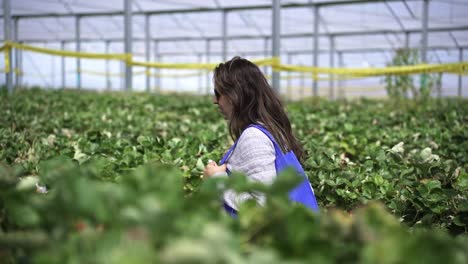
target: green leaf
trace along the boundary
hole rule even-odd
[[[467,191],[468,191],[468,173],[463,169],[460,170],[460,171],[454,187],[460,191],[464,192]]]
[[[437,180],[430,180],[424,183],[429,192],[430,192],[435,189],[441,189],[441,182]]]
[[[199,171],[203,171],[205,168],[205,166],[201,158],[198,158],[196,163],[196,167]]]

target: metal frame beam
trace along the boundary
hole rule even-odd
[[[449,34],[453,41],[456,47],[459,47],[460,46],[458,41],[456,37],[455,37],[451,31],[449,31]]]
[[[396,34],[414,34],[421,33],[423,29],[408,29],[404,31],[398,30],[375,30],[353,31],[349,31],[326,33],[319,33],[319,37],[328,37],[333,36],[337,37],[358,36],[373,35]],[[165,42],[184,41],[204,41],[208,39],[214,41],[221,41],[223,37],[207,37],[209,38],[201,37],[159,37],[157,38],[152,38],[153,41]],[[449,27],[440,27],[428,28],[428,32],[462,31],[468,30],[468,24],[463,26]],[[257,39],[263,38],[270,39],[271,35],[233,35],[226,37],[230,40]],[[75,39],[63,38],[50,40],[40,39],[27,39],[26,38],[18,41],[29,42],[36,42],[40,43],[45,42],[58,42],[62,41],[69,42],[77,41]],[[282,34],[281,39],[296,38],[306,38],[313,37],[315,33],[295,33],[291,34]],[[123,38],[107,38],[103,39],[99,38],[82,38],[81,42],[101,42],[107,40],[114,42],[119,42],[123,41]],[[133,41],[144,41],[144,38],[133,38]]]
[[[396,13],[391,7],[389,3],[386,1],[384,2],[387,8],[390,12],[393,17],[397,22],[402,30],[403,32],[405,29],[405,28],[402,22]]]
[[[388,48],[351,48],[349,49],[345,49],[335,50],[335,53],[341,52],[346,54],[359,53],[373,53],[386,52],[392,50]],[[164,52],[159,55],[166,56],[196,56],[199,54],[204,54],[204,51],[196,52],[196,53],[189,51],[185,51],[181,52]],[[313,49],[300,49],[302,50],[284,51],[284,54],[288,53],[293,55],[304,54],[310,55],[313,53]],[[451,46],[433,46],[428,48],[428,50],[458,50],[458,48]],[[250,56],[262,56],[264,53],[263,49],[259,50],[249,51],[243,52],[243,55]],[[210,50],[210,56],[223,56],[221,51],[214,52]],[[331,51],[328,49],[319,49],[319,54],[327,54]],[[468,49],[468,46],[463,46],[460,48]]]
[[[414,13],[409,6],[407,2],[407,0],[403,0],[403,2],[408,12],[411,16],[413,19],[417,19]]]
[[[352,49],[344,49],[336,50],[336,52],[347,53],[345,54],[360,53],[376,53],[391,50],[388,48],[356,48]],[[428,50],[453,50],[458,48],[451,46],[431,46],[433,47],[428,47]],[[308,49],[305,50],[287,51],[292,54],[311,54],[313,50],[306,50]],[[327,49],[322,49],[324,50],[319,50],[319,53],[327,53],[331,52]],[[463,46],[461,47],[465,49],[468,48],[468,46]],[[260,51],[256,51],[257,54],[260,54]]]
[[[202,7],[198,8],[184,9],[160,10],[146,11],[137,11],[132,14],[137,15],[150,15],[191,13],[204,12],[214,12],[247,11],[263,9],[272,9],[273,5],[266,5],[238,6],[219,8],[221,7],[210,8]],[[325,2],[321,2],[317,1],[309,3],[293,3],[281,4],[281,8],[285,9],[287,8],[310,7],[319,6],[323,7],[328,6],[355,4],[371,3],[396,2],[400,2],[403,0],[335,0],[337,1]],[[123,16],[125,12],[123,11],[113,11],[109,12],[80,12],[82,13],[75,12],[74,14],[66,13],[48,13],[38,14],[18,15],[14,15],[13,18],[36,18],[59,17],[68,17],[77,15],[82,17],[105,16]],[[414,2],[419,0],[410,0]]]
[[[387,8],[390,12],[392,16],[397,22],[401,30],[404,31],[405,29],[403,22],[401,20],[391,6],[386,0],[385,3],[385,4]],[[395,34],[395,37],[398,38],[398,34]],[[400,39],[399,41],[401,41]]]

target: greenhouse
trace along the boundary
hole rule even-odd
[[[38,1],[16,0],[11,2],[4,10],[2,33],[3,38],[20,44],[57,51],[82,52],[81,56],[64,53],[49,53],[16,47],[12,49],[13,75],[19,75],[11,81],[13,86],[42,86],[57,89],[61,88],[163,91],[182,91],[194,93],[205,93],[211,89],[211,74],[201,64],[222,62],[236,55],[252,59],[280,58],[279,64],[333,68],[372,69],[395,65],[396,50],[407,48],[418,52],[408,64],[451,64],[466,61],[468,21],[465,15],[468,11],[467,3],[461,0],[405,1],[330,0],[320,1],[280,1],[277,13],[271,1],[163,1],[135,0],[125,6],[125,1],[109,1],[100,3],[74,0],[50,0]],[[296,69],[273,71],[273,63],[266,63],[264,70],[268,76],[278,74],[278,85],[282,93],[289,93],[291,97],[318,95],[336,97],[364,96],[377,97],[386,96],[384,73],[364,74],[328,74],[324,71],[314,75],[312,71],[300,71]],[[440,74],[439,95],[444,96],[466,95],[466,68],[457,69],[462,75],[445,68],[436,72]],[[84,53],[117,54],[131,53],[134,61],[149,63],[181,64],[173,67],[153,65],[146,67],[125,63],[123,59],[115,56],[87,59]]]
[[[0,167],[0,263],[343,263],[468,263],[468,0],[189,0],[1,0],[0,30]]]

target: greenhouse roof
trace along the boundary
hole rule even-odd
[[[145,16],[149,15],[151,39],[170,43],[163,46],[163,53],[174,54],[204,53],[206,39],[211,39],[213,43],[212,53],[219,52],[221,45],[215,43],[221,38],[223,10],[227,12],[227,34],[229,41],[229,52],[252,53],[264,54],[264,39],[270,37],[272,20],[271,1],[260,0],[238,1],[208,0],[199,1],[177,0],[133,0],[133,37],[135,41],[134,53],[143,53],[144,45],[138,45],[145,39]],[[319,17],[320,45],[321,49],[328,49],[329,36],[335,36],[336,50],[386,49],[391,50],[405,45],[405,36],[409,35],[409,45],[417,47],[420,40],[422,8],[423,1],[348,1],[350,0],[291,1],[283,0],[282,5],[281,18],[282,52],[310,52],[313,46],[314,5],[320,5]],[[81,30],[80,39],[85,42],[103,41],[122,42],[124,37],[123,14],[124,1],[58,0],[14,0],[12,4],[12,16],[18,18],[18,40],[28,42],[44,42],[75,41],[75,21],[77,16],[81,16],[80,22]],[[429,47],[443,48],[468,46],[468,1],[454,0],[431,0],[429,11]],[[181,44],[173,44],[179,40]]]
[[[468,0],[282,0],[280,16],[280,58],[282,63],[298,65],[350,68],[385,67],[391,62],[397,49],[405,47],[423,50],[424,37],[424,14],[427,14],[427,53],[422,52],[429,63],[454,63],[467,60],[468,52],[464,52],[468,45]],[[174,63],[191,63],[218,62],[236,55],[254,59],[272,56],[273,0],[132,0],[132,55],[138,62],[147,60]],[[112,53],[125,53],[124,0],[93,1],[89,0],[10,0],[12,23],[13,41],[50,49],[79,50],[83,52]],[[111,80],[106,81],[101,77],[81,76],[76,73],[98,71],[102,74],[106,66],[104,61],[90,61],[82,59],[83,67],[70,63],[68,58],[62,62],[62,74],[74,74],[75,78],[89,87],[109,87],[110,82],[116,83],[123,70],[119,62],[112,62],[105,72],[112,72]],[[23,77],[29,85],[33,84],[57,86],[55,79],[58,74],[55,60],[40,54],[29,54],[25,52],[25,72],[31,72]],[[463,77],[448,73],[443,82],[444,94],[460,94]],[[193,90],[197,86],[211,86],[208,75],[205,81],[203,77],[180,83],[175,79],[162,86],[178,87],[191,84]],[[348,81],[347,85],[363,87],[369,85],[383,87],[380,78],[369,78],[364,80]],[[295,80],[292,85],[307,87],[312,85],[310,80]],[[143,76],[134,78],[137,87],[145,86]],[[0,19],[0,38],[4,39],[4,20]],[[316,30],[318,34],[317,56],[314,56]],[[425,3],[429,3],[428,12],[424,12]],[[265,73],[270,75],[271,69],[264,68]],[[165,74],[172,75],[171,70],[165,70]],[[321,86],[334,86],[322,82]]]

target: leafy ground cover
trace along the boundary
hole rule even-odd
[[[287,108],[296,133],[309,155],[304,165],[322,209],[318,216],[288,202],[285,193],[295,182],[294,176],[286,173],[271,187],[251,185],[240,175],[226,181],[214,180],[202,182],[200,176],[207,159],[218,160],[231,144],[223,119],[209,98],[177,95],[163,96],[140,94],[29,90],[9,95],[3,93],[0,98],[0,258],[13,263],[31,260],[38,263],[298,263],[314,261],[320,263],[462,263],[468,262],[467,211],[468,103],[462,99],[445,99],[422,102],[406,101],[375,101],[367,100],[330,102],[322,100],[307,100],[288,104]],[[243,190],[257,189],[269,194],[266,207],[259,208],[248,203],[242,208],[239,219],[230,219],[219,208],[219,196],[224,188]],[[36,184],[48,187],[48,194],[36,193]]]

